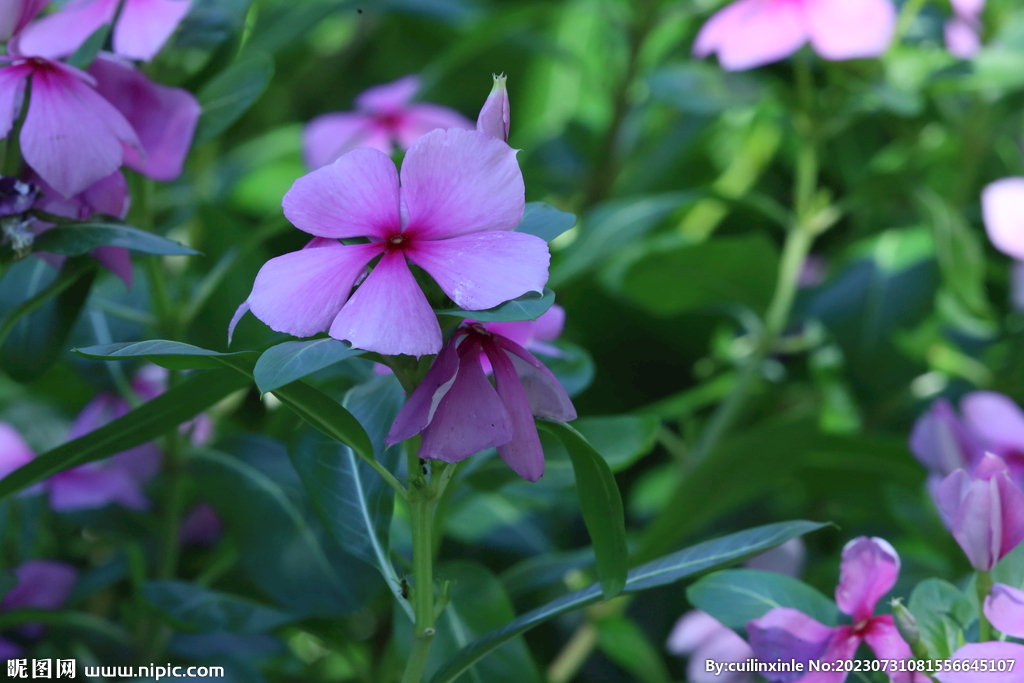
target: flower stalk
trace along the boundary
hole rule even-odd
[[[979,642],[986,642],[992,640],[992,626],[985,612],[984,607],[986,598],[992,593],[993,581],[990,571],[978,571],[976,579],[976,587],[979,607],[978,611],[979,615]]]

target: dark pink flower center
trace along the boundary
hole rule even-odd
[[[385,248],[388,252],[403,251],[409,247],[412,241],[410,237],[403,233],[396,233],[386,237],[384,242]]]
[[[401,124],[403,116],[400,112],[382,112],[373,115],[374,120],[380,127],[392,130],[396,128]]]

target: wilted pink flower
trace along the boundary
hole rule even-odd
[[[183,520],[179,530],[179,541],[181,545],[213,545],[219,538],[223,531],[223,523],[210,504],[204,501],[195,505]]]
[[[0,612],[23,609],[58,610],[65,604],[77,578],[77,571],[72,567],[62,562],[43,560],[31,560],[23,563],[14,570],[17,580],[16,585],[5,595],[0,603]],[[6,659],[18,656],[21,652],[21,647],[5,638],[0,637],[0,659]],[[24,637],[34,639],[42,636],[43,626],[39,624],[27,624],[17,629]]]
[[[758,658],[764,661],[791,660],[806,663],[817,660],[832,662],[852,660],[861,642],[866,642],[880,660],[902,660],[912,657],[911,649],[898,633],[891,615],[874,615],[876,603],[894,587],[900,568],[900,560],[894,548],[881,538],[859,537],[849,542],[843,549],[840,582],[834,595],[840,611],[852,618],[852,624],[831,628],[792,608],[775,608],[759,619],[750,621],[746,626],[751,646]],[[846,672],[801,674],[767,672],[769,681],[813,683],[840,682],[846,677]],[[893,681],[910,683],[911,674],[893,675]]]
[[[410,396],[396,418],[385,440],[389,446],[421,433],[420,457],[448,462],[458,462],[488,448],[496,447],[499,455],[517,474],[530,481],[537,481],[544,473],[544,456],[533,418],[538,417],[564,422],[576,419],[576,413],[570,399],[557,380],[543,364],[518,344],[477,324],[472,324],[458,329],[441,351],[422,382]],[[495,384],[491,385],[481,365],[481,355],[486,355],[493,368]]]
[[[4,0],[0,13],[0,42],[6,41],[23,30],[26,25],[39,13],[50,0]]]
[[[418,356],[439,352],[443,341],[437,319],[408,266],[408,261],[423,268],[449,297],[465,310],[484,310],[532,291],[541,291],[546,281],[549,255],[546,243],[538,237],[516,232],[525,207],[523,179],[513,151],[507,144],[474,130],[435,130],[420,138],[409,150],[401,167],[401,184],[393,162],[378,149],[360,148],[297,180],[283,199],[284,213],[296,227],[315,236],[334,240],[365,237],[370,243],[345,245],[335,242],[273,258],[260,269],[248,300],[252,312],[272,329],[304,338],[328,330],[331,337],[349,341],[356,347],[389,355],[404,354]],[[351,290],[364,274],[367,265],[378,256],[382,257],[350,298]]]
[[[370,147],[389,154],[396,148],[407,149],[421,136],[433,130],[450,128],[471,129],[473,124],[459,113],[449,108],[429,103],[411,103],[421,86],[418,76],[410,75],[388,84],[372,87],[356,97],[356,111],[324,114],[312,120],[304,129],[304,157],[309,169],[317,169],[327,165],[357,147]]]
[[[476,129],[491,136],[507,142],[510,128],[510,105],[506,85],[506,76],[494,76],[494,85],[478,116]]]
[[[935,496],[941,514],[973,567],[979,571],[990,571],[999,560],[1015,548],[1024,538],[1024,491],[1010,479],[1008,470],[1003,460],[993,454],[986,454],[971,474],[961,469],[949,475],[937,488]]]
[[[715,14],[702,28],[695,41],[693,53],[700,58],[716,53],[722,67],[728,70],[743,70],[767,64],[790,56],[808,42],[821,57],[831,60],[877,57],[886,52],[894,34],[896,22],[896,9],[890,0],[738,0]]]
[[[974,683],[981,681],[988,683],[1017,683],[1020,679],[1020,672],[1024,666],[1024,645],[1016,643],[996,641],[963,645],[953,655],[951,659],[972,661],[985,660],[1015,660],[1015,665],[1010,670],[980,673],[974,670],[945,672],[934,675],[942,683]],[[1024,638],[1024,591],[1002,584],[995,584],[984,602],[984,613],[992,625],[1001,632],[1014,638]]]
[[[27,79],[32,78],[31,96],[26,104],[27,110],[19,138],[24,159],[49,185],[66,197],[75,195],[118,170],[124,159],[126,146],[141,150],[141,144],[135,131],[121,113],[95,90],[96,80],[89,74],[64,64],[37,57],[22,58],[17,57],[0,70],[0,136],[5,137],[9,134],[19,110]]]
[[[148,61],[158,53],[191,7],[191,0],[122,0],[81,0],[74,0],[64,8],[27,27],[19,36],[18,47],[21,53],[51,58],[60,58],[69,56],[103,25],[113,21],[120,4],[121,8],[113,32],[113,45],[116,53],[128,58]]]

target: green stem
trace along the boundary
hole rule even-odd
[[[928,0],[908,0],[904,5],[900,12],[897,23],[893,44],[899,43],[903,38]]]
[[[993,629],[984,612],[984,606],[985,600],[991,593],[993,582],[990,572],[986,571],[977,572],[976,585],[979,607],[979,642],[986,642],[992,640]]]

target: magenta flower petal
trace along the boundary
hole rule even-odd
[[[539,480],[544,473],[545,465],[544,455],[526,391],[509,356],[491,340],[486,340],[484,348],[493,368],[497,393],[511,420],[511,440],[497,447],[499,455],[514,471],[528,481],[534,482]]]
[[[512,230],[520,223],[525,207],[525,189],[515,150],[502,142],[482,133],[454,128],[446,130],[436,130],[421,137],[409,150],[402,164],[401,179],[404,202],[408,209],[407,232],[422,240],[445,239],[473,233]]]
[[[98,464],[93,463],[70,469],[55,475],[49,480],[50,488],[50,505],[53,510],[61,512],[100,508],[110,504],[116,503],[130,509],[141,510],[148,508],[148,501],[142,493],[140,483],[125,470],[107,462]]]
[[[976,391],[967,395],[961,400],[960,407],[966,425],[981,441],[983,446],[996,451],[1009,450],[1024,451],[1024,411],[1009,397],[999,393],[990,391]]]
[[[1024,261],[1024,207],[1024,177],[1011,177],[999,180],[987,186],[982,192],[982,205],[984,222],[990,240],[997,249],[1019,261]]]
[[[792,660],[805,663],[818,660],[825,656],[833,639],[835,631],[797,610],[789,608],[775,608],[766,613],[763,617],[748,622],[746,628],[750,645],[757,658],[765,661]],[[797,673],[779,674],[769,680],[789,682],[797,680],[803,674]]]
[[[441,331],[437,319],[424,294],[415,280],[401,251],[387,253],[341,310],[330,327],[329,335],[337,339],[350,341],[355,347],[388,355],[406,354],[418,357],[436,353],[441,349],[442,341]]]
[[[229,322],[228,329],[228,344],[231,344],[235,330],[237,326],[246,313],[250,312],[251,306],[248,301],[246,301],[239,305]]]
[[[102,265],[109,270],[122,281],[127,288],[131,288],[133,281],[133,271],[130,253],[128,249],[117,247],[103,246],[95,249],[90,252],[95,259]]]
[[[535,321],[535,325],[533,329],[533,336],[536,340],[543,341],[553,341],[558,339],[561,335],[564,327],[566,315],[564,308],[557,304],[553,304],[550,308]]]
[[[459,367],[452,386],[440,401],[430,423],[422,432],[422,443],[418,452],[421,457],[453,462],[458,462],[486,449],[508,443],[514,436],[514,418],[510,418],[508,407],[488,381],[480,364],[481,342],[475,338],[468,338],[458,347]]]
[[[286,217],[299,229],[316,236],[338,239],[361,237],[385,238],[391,232],[397,232],[401,226],[399,181],[394,162],[378,149],[360,148],[347,153],[332,164],[314,171],[298,179],[284,196],[282,204]]]
[[[871,619],[871,623],[864,634],[864,639],[875,653],[878,659],[902,660],[912,658],[913,653],[909,645],[905,642],[895,626],[891,615],[881,615]]]
[[[361,113],[329,113],[315,118],[306,125],[303,132],[303,150],[304,160],[308,168],[315,170],[332,163],[346,153],[358,147],[369,147],[377,149],[386,154],[390,153],[393,146],[389,136],[380,134],[374,131],[371,118]]]
[[[721,10],[706,23],[696,38],[693,51],[696,56],[701,57],[716,53],[723,68],[727,70],[743,70],[777,61],[793,54],[807,41],[808,35],[800,4],[786,0],[740,0]]]
[[[816,52],[825,59],[836,60],[876,57],[883,55],[888,49],[895,31],[897,15],[895,6],[891,0],[803,0],[803,5],[812,44]]]
[[[873,614],[876,603],[893,588],[898,577],[900,566],[899,557],[894,548],[886,541],[880,538],[859,537],[850,541],[843,549],[840,578],[835,595],[837,605],[842,612],[851,616],[855,623],[870,619]]]
[[[17,34],[45,7],[49,0],[6,0],[0,13],[0,41],[7,41]]]
[[[946,399],[938,399],[915,423],[909,441],[910,450],[928,470],[945,476],[959,469],[969,467],[974,461],[979,450],[974,438]]]
[[[390,83],[371,87],[357,96],[355,101],[357,108],[363,111],[377,113],[389,113],[401,110],[408,104],[420,89],[420,79],[414,75],[408,75]]]
[[[113,19],[120,0],[74,0],[63,9],[49,15],[26,27],[17,38],[18,53],[25,56],[36,56],[50,58],[62,58],[70,55],[79,47],[101,26],[110,23]]]
[[[492,90],[478,116],[476,129],[500,140],[507,142],[510,128],[510,107],[506,85],[506,75],[495,76]]]
[[[1012,660],[1016,663],[1005,671],[992,671],[981,674],[968,668],[964,671],[943,671],[932,675],[940,683],[1019,683],[1024,664],[1024,645],[1015,643],[994,641],[979,643],[967,643],[952,654],[951,660],[965,660],[969,662],[983,660]]]
[[[18,112],[17,112],[27,76],[29,71],[22,66],[0,68],[0,137],[6,138],[12,128]]]
[[[1024,638],[1024,591],[1004,584],[995,584],[990,594],[986,599],[984,605],[984,613],[994,627],[1001,632],[1016,638]]]
[[[507,338],[496,337],[495,342],[499,347],[507,351],[528,397],[532,414],[537,417],[549,419],[564,423],[576,419],[577,413],[570,399],[562,386],[546,366],[522,347]]]
[[[410,147],[423,135],[434,130],[454,128],[463,129],[473,129],[473,124],[460,113],[447,107],[430,103],[418,103],[409,105],[395,127],[395,135],[399,146],[406,149]]]
[[[65,604],[77,578],[77,571],[71,566],[61,562],[42,560],[28,560],[14,570],[18,583],[5,595],[0,603],[0,611],[9,611],[19,609],[32,609],[55,610],[60,608]]]
[[[17,431],[8,424],[0,422],[0,480],[15,470],[26,464],[35,458],[35,454]]]
[[[248,302],[254,315],[274,330],[300,337],[308,337],[329,329],[348,299],[354,284],[372,258],[381,252],[381,245],[365,244],[344,246],[339,243],[334,246],[328,246],[289,253],[270,260],[260,270],[254,283]]]
[[[125,0],[113,33],[113,44],[116,52],[128,58],[146,61],[151,60],[160,50],[191,8],[191,0]]]
[[[195,97],[185,89],[158,85],[132,66],[105,55],[100,55],[89,68],[89,73],[96,78],[98,92],[119,110],[135,130],[141,143],[143,154],[132,148],[125,149],[125,165],[159,181],[173,181],[181,175],[184,162],[191,145],[201,108]],[[188,6],[187,0],[173,0],[168,4]]]
[[[112,456],[107,462],[112,466],[124,471],[127,475],[140,484],[148,482],[159,472],[162,458],[159,447],[153,442],[149,442]]]
[[[455,376],[459,369],[459,356],[457,350],[457,342],[462,335],[457,332],[444,346],[421,382],[411,394],[399,412],[384,441],[388,447],[405,440],[421,432],[430,422],[440,400],[450,389]]]
[[[548,277],[549,254],[547,245],[541,238],[523,233],[505,231],[474,234],[439,240],[418,241],[407,252],[409,259],[427,271],[442,289],[457,305],[466,310],[483,310],[491,308],[531,291],[542,292]]]

